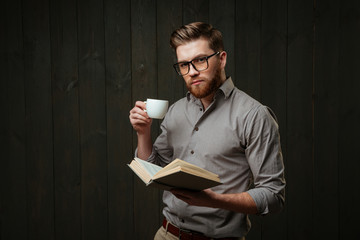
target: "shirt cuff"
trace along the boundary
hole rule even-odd
[[[140,159],[142,160],[150,162],[155,162],[155,152],[153,147],[152,152],[148,158],[149,159]],[[138,158],[138,148],[135,149],[134,157],[137,158]]]
[[[257,214],[260,215],[265,215],[269,213],[269,209],[267,199],[267,190],[265,189],[255,188],[247,191],[248,193],[253,199],[257,207]]]
[[[254,200],[256,204],[258,212],[257,214],[260,215],[265,215],[269,213],[279,212],[283,207],[284,206],[285,198],[284,196],[285,192],[284,190],[279,191],[277,194],[265,188],[254,188],[247,191],[249,194]]]

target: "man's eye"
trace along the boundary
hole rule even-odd
[[[202,57],[200,58],[194,59],[193,62],[196,63],[202,63],[206,61],[206,57]]]
[[[180,66],[178,67],[183,68],[187,68],[188,67],[188,63],[182,63],[178,65]]]

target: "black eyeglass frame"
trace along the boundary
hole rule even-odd
[[[181,76],[187,75],[190,71],[190,64],[192,65],[195,70],[199,72],[207,70],[209,66],[208,59],[212,57],[213,56],[217,55],[221,53],[222,52],[218,51],[208,56],[203,57],[199,57],[191,60],[191,61],[178,62],[178,63],[173,64],[173,66],[177,74]],[[198,60],[199,59],[205,59],[206,61],[207,67],[205,69],[199,70],[197,69],[193,63],[194,60]],[[187,64],[188,68],[188,71],[184,74],[182,74],[179,67],[176,67],[181,64]]]

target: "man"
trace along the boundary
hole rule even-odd
[[[161,125],[162,132],[153,145],[150,134],[151,120],[144,110],[146,106],[144,102],[138,101],[130,112],[130,121],[138,136],[137,157],[164,166],[176,158],[184,160],[204,168],[219,175],[223,185],[197,192],[177,189],[163,192],[163,201],[165,205],[163,210],[164,222],[156,234],[154,239],[179,239],[179,235],[184,239],[244,239],[250,228],[248,214],[264,215],[281,210],[284,203],[284,191],[285,187],[284,170],[278,127],[275,116],[269,109],[235,87],[230,77],[226,77],[225,70],[227,54],[224,50],[221,33],[209,24],[197,22],[183,26],[172,33],[170,43],[176,54],[178,62],[173,65],[178,74],[182,76],[189,91],[186,96],[178,101],[170,107]]]

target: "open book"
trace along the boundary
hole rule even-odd
[[[147,186],[153,186],[165,190],[169,190],[173,188],[180,188],[198,191],[204,189],[213,187],[221,184],[220,180],[218,175],[213,173],[194,165],[179,159],[176,159],[169,164],[163,168],[159,166],[145,161],[138,158],[134,158],[128,166],[132,169]]]

